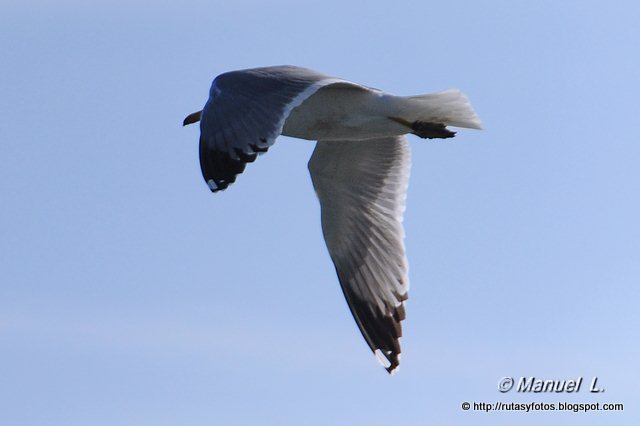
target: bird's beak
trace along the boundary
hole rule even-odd
[[[185,126],[200,121],[202,113],[202,111],[198,111],[190,114],[185,118],[183,122],[183,126]]]

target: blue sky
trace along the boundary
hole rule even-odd
[[[592,1],[385,2],[195,2],[169,4],[150,2],[4,1],[0,18],[0,115],[0,378],[0,423],[15,425],[226,425],[483,424],[632,424],[639,419],[640,249],[638,59],[640,6],[628,0],[609,5]],[[314,143],[283,137],[224,193],[212,195],[201,178],[197,155],[198,128],[180,126],[185,115],[203,107],[212,78],[227,70],[275,64],[302,65],[401,95],[421,94],[456,87],[468,94],[486,130],[461,130],[455,139],[441,143],[412,137],[413,165],[405,222],[411,284],[400,372],[391,378],[375,361],[349,313],[321,236],[318,205],[305,167]],[[502,376],[556,378],[599,377],[605,394],[543,395],[499,394],[496,383]],[[622,402],[625,412],[569,413],[463,412],[461,402]]]

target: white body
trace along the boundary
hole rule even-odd
[[[317,92],[291,111],[284,124],[282,135],[311,140],[357,140],[397,136],[409,133],[412,129],[391,118],[399,119],[410,123],[416,121],[432,122],[455,126],[480,129],[480,122],[470,106],[467,97],[456,89],[427,95],[405,97],[392,95],[376,90],[350,84],[337,83],[320,88]]]

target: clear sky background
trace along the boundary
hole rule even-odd
[[[541,424],[636,424],[640,416],[640,289],[640,125],[638,101],[640,90],[640,7],[636,1],[448,1],[326,2],[278,1],[100,2],[3,0],[0,11],[0,425],[316,425]],[[404,330],[402,367],[390,378],[367,348],[347,308],[321,234],[318,204],[305,166],[315,144],[283,137],[225,192],[211,195],[199,173],[197,126],[181,127],[184,116],[203,107],[212,78],[227,70],[277,64],[298,64],[404,96],[456,87],[468,94],[486,130],[461,130],[455,139],[440,143],[411,137],[413,165],[405,220],[411,287]],[[496,383],[503,376],[565,379],[598,376],[605,393],[590,396],[586,384],[578,395],[499,394]],[[464,412],[462,402],[624,402],[625,412]]]

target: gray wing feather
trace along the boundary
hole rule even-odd
[[[299,105],[322,86],[346,81],[329,77],[315,71],[293,66],[277,66],[228,72],[219,76],[214,80],[210,90],[210,96],[202,112],[201,120],[200,161],[203,175],[212,191],[222,190],[235,181],[237,175],[243,171],[247,162],[253,162],[259,154],[266,152],[280,134],[286,119],[292,109]]]
[[[403,302],[407,299],[408,283],[408,268],[403,241],[404,233],[402,222],[410,169],[410,148],[404,136],[357,141],[319,141],[309,163],[312,181],[321,205],[322,229],[329,252],[334,264],[346,299],[365,340],[390,373],[399,365],[401,327],[400,323],[405,317]]]

